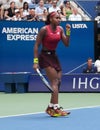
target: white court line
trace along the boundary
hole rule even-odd
[[[87,64],[87,62],[86,62],[82,64],[73,69],[66,73],[64,74],[69,74],[78,69]]]
[[[34,113],[30,113],[22,114],[12,115],[4,116],[0,116],[0,119],[4,118],[15,117],[28,115],[32,115],[35,114],[33,115],[37,114],[46,113],[44,112],[38,112]],[[81,109],[94,108],[100,108],[100,105],[96,105],[98,106],[89,106],[83,107],[73,108],[63,109],[66,110],[77,110]]]
[[[66,73],[64,74],[69,74],[82,67],[88,63],[86,62],[82,64],[73,69]],[[94,64],[93,62],[92,64]]]

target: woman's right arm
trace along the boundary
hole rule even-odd
[[[38,59],[38,51],[39,47],[42,42],[42,41],[46,34],[46,28],[44,27],[42,27],[39,32],[37,36],[36,41],[34,47],[34,51],[33,49],[34,56],[33,63],[34,63],[33,67],[36,71],[36,67],[37,69],[39,67],[38,62],[39,62]]]

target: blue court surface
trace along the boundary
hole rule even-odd
[[[9,116],[4,117],[0,117],[0,130],[99,130],[100,128],[100,106],[96,106],[98,107],[91,107],[81,108],[71,109],[71,114],[69,116],[61,117],[51,117],[49,116],[45,113],[37,113],[21,115]]]

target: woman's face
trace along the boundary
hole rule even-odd
[[[61,20],[60,16],[57,12],[55,15],[50,18],[51,23],[57,26],[58,25],[60,24]]]

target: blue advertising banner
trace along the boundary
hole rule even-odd
[[[69,75],[64,75],[62,79],[61,91],[70,92],[100,92],[100,74],[71,74]]]
[[[62,80],[61,86],[60,88],[60,92],[100,92],[100,74],[72,74],[68,75],[63,75]],[[42,81],[38,79],[41,78],[36,75],[31,75],[29,79],[29,92],[48,92],[48,90],[42,82]]]
[[[29,72],[34,73],[32,66],[33,64],[33,57],[34,57],[33,53],[33,49],[36,38],[40,28],[44,26],[44,22],[37,22],[17,21],[0,21],[0,72]],[[95,36],[94,38],[95,33],[94,28],[94,22],[92,21],[87,21],[73,22],[67,21],[69,22],[61,22],[61,25],[64,29],[65,30],[66,23],[69,23],[71,26],[71,33],[70,46],[66,48],[63,44],[62,41],[60,41],[57,49],[57,53],[59,57],[62,67],[63,73],[67,73],[71,71],[74,73],[80,73],[82,72],[81,67],[85,64],[88,57],[90,57],[94,59],[94,42]]]

